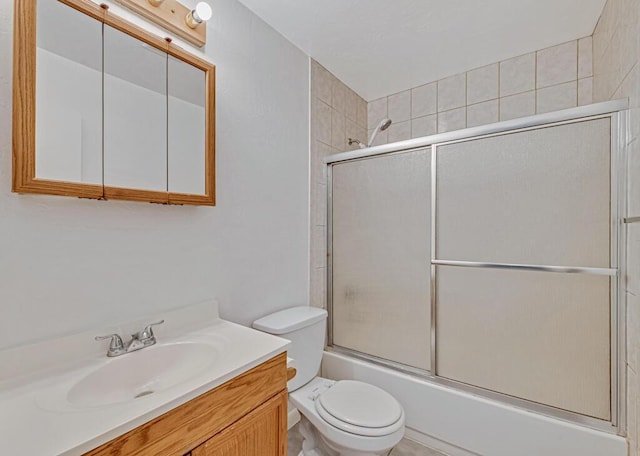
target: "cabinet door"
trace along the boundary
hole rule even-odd
[[[102,23],[60,2],[37,1],[35,83],[36,118],[35,123],[35,177],[40,180],[48,180],[102,186],[102,139],[103,135],[102,102]]]
[[[251,412],[223,431],[192,451],[191,456],[286,456],[287,437],[286,433],[287,425],[287,392],[283,391]]]
[[[207,194],[206,179],[206,143],[207,133],[206,110],[206,74],[203,70],[173,56],[169,56],[167,68],[168,112],[168,128],[167,132],[168,148],[168,192],[173,193],[203,195]]]
[[[109,26],[105,26],[103,46],[104,52],[104,176],[105,194],[108,198],[116,192],[113,188],[129,189],[162,192],[167,193],[167,53],[160,50],[128,34]]]

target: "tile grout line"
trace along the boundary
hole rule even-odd
[[[616,92],[620,89],[631,73],[635,68],[638,64],[638,61],[636,61],[629,71],[622,77],[620,82],[616,87],[612,94],[608,97],[608,99],[612,99]]]
[[[440,133],[439,118],[440,120],[439,107],[439,80],[438,80],[434,83],[436,83],[436,133]]]
[[[534,114],[538,114],[538,55],[539,51],[536,51],[534,55]]]
[[[464,127],[466,128],[468,124],[468,107],[467,109],[468,103],[468,76],[469,72],[466,72],[465,75],[465,108],[464,106],[465,112],[465,120]]]
[[[497,94],[498,98],[497,97],[498,103],[498,121],[501,121],[501,101],[500,103],[501,96],[500,98],[501,92],[501,65],[502,61],[497,63],[498,67],[498,92]]]
[[[579,101],[580,103],[579,96],[579,83],[578,85],[579,78],[580,56],[580,39],[576,40],[576,67],[575,71],[576,81],[576,88],[575,92],[576,100],[576,106],[580,106]]]
[[[410,96],[409,103],[409,123],[410,121],[409,128],[409,139],[413,138],[413,124],[412,120],[413,112],[413,89],[409,89],[409,98]]]

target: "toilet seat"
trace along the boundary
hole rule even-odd
[[[363,382],[346,380],[337,382],[330,388],[318,395],[315,401],[315,408],[321,418],[331,425],[343,431],[362,436],[379,437],[392,434],[404,426],[404,413],[402,408],[395,398],[381,389]]]
[[[320,377],[316,377],[300,388],[288,394],[292,405],[298,409],[304,418],[310,422],[318,433],[319,438],[336,451],[336,446],[352,452],[357,451],[373,454],[384,454],[398,443],[404,435],[404,427],[405,415],[403,411],[399,420],[391,426],[377,429],[377,435],[364,435],[367,431],[376,430],[376,428],[370,428],[355,426],[348,430],[342,430],[349,424],[334,417],[326,411],[321,415],[317,406],[319,397],[331,390],[338,382]],[[330,396],[326,396],[325,403]],[[335,391],[340,392],[341,388]]]

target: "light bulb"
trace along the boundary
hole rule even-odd
[[[209,4],[205,2],[199,2],[196,6],[194,10],[190,11],[187,15],[185,19],[186,24],[191,28],[196,28],[200,24],[211,19],[212,15],[212,10]]]
[[[195,11],[197,15],[201,20],[202,21],[207,21],[211,19],[212,15],[212,9],[208,3],[204,2],[199,2],[196,6]]]

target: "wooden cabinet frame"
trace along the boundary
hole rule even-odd
[[[135,38],[205,72],[206,95],[205,114],[205,195],[200,195],[113,187],[101,185],[49,180],[36,178],[36,26],[37,15],[36,0],[15,0],[14,17],[13,105],[13,158],[12,191],[18,193],[44,194],[99,199],[113,199],[170,204],[203,205],[215,206],[215,66],[208,62],[185,51],[172,43],[170,38],[163,39],[148,32],[109,12],[108,7],[98,5],[88,0],[58,0],[82,13]]]

